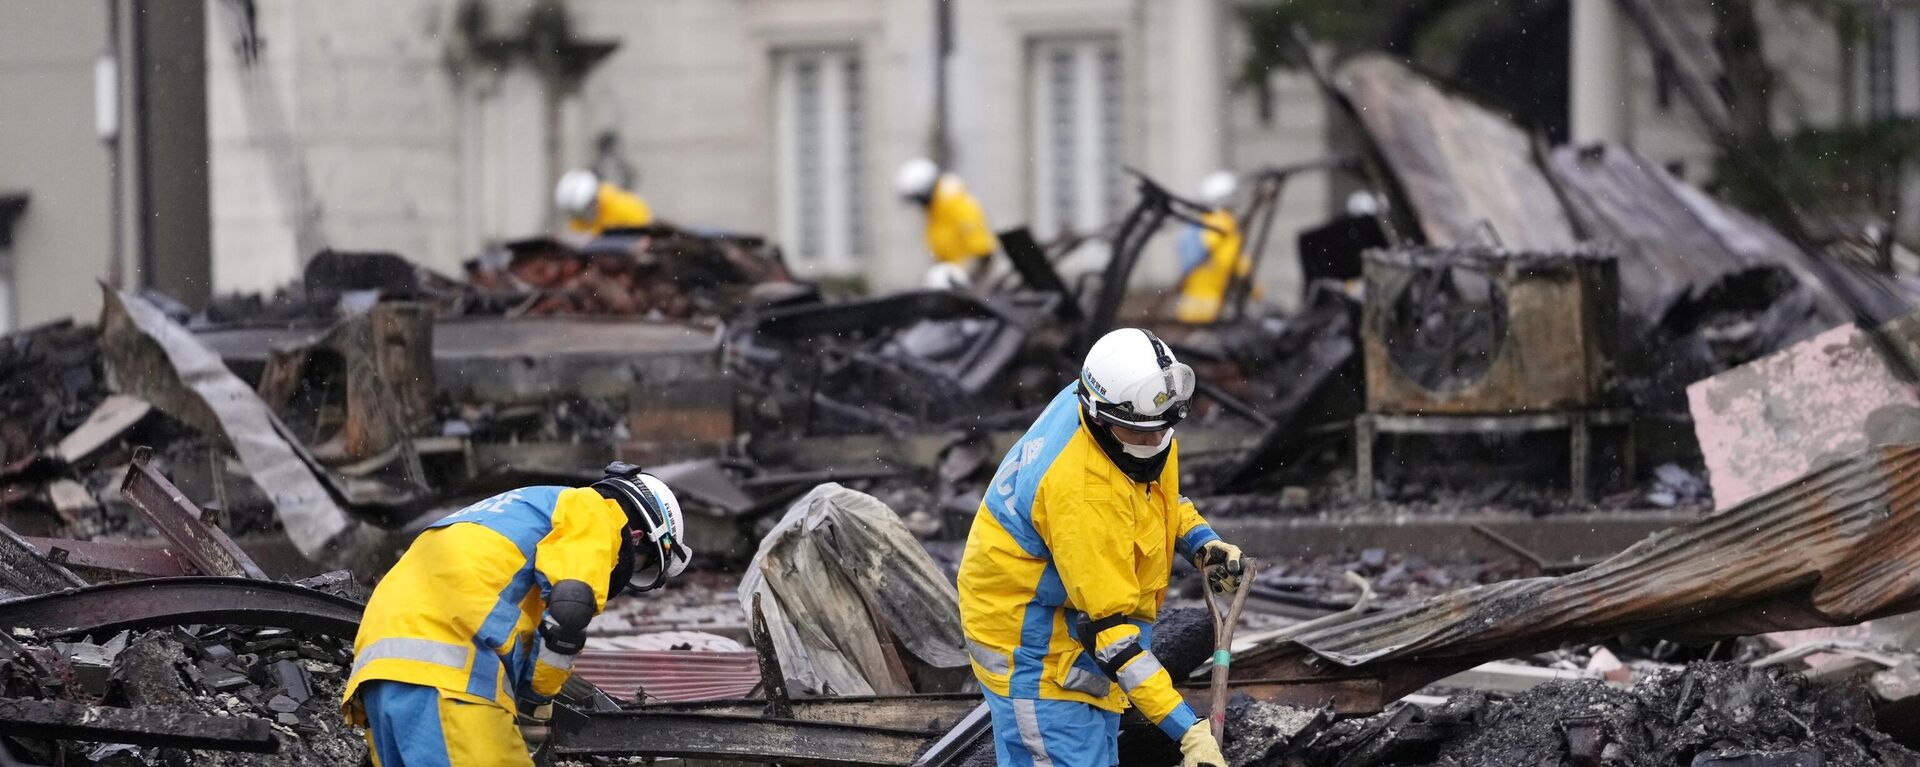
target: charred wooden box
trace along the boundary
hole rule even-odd
[[[1421,414],[1504,414],[1590,408],[1610,404],[1618,323],[1618,279],[1615,259],[1608,253],[1582,251],[1556,254],[1516,253],[1487,248],[1421,248],[1369,251],[1365,263],[1366,294],[1362,334],[1366,368],[1368,410],[1374,413]]]

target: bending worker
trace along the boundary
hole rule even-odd
[[[1130,703],[1182,747],[1185,767],[1226,765],[1216,738],[1173,687],[1174,681],[1151,652],[1152,632],[1177,555],[1207,569],[1215,591],[1232,591],[1243,568],[1239,549],[1222,541],[1180,491],[1174,427],[1188,412],[1196,377],[1158,338],[1145,330],[1129,328],[1109,332],[1090,349],[1079,380],[1062,390],[1002,462],[972,525],[958,577],[960,606],[972,667],[990,707],[999,766],[1108,767],[1117,763],[1118,714]]]
[[[378,585],[367,604],[355,642],[356,657],[342,702],[348,721],[366,727],[375,767],[531,765],[526,741],[543,739],[552,704],[584,645],[586,625],[615,593],[654,590],[683,571],[693,555],[683,542],[683,519],[677,500],[664,482],[618,461],[591,488],[529,487],[494,496],[439,521],[420,535]]]
[[[979,203],[966,189],[958,178],[941,170],[932,160],[917,158],[902,164],[896,175],[896,191],[902,199],[918,205],[926,212],[925,237],[927,248],[939,264],[951,264],[962,268],[975,283],[983,276],[991,255],[997,248],[997,240],[988,225]]]
[[[651,225],[655,219],[648,204],[636,194],[600,180],[591,170],[573,170],[563,175],[555,187],[555,208],[568,217],[570,231],[596,236],[609,229],[633,228]]]
[[[1242,247],[1242,236],[1235,216],[1228,207],[1237,187],[1236,177],[1228,171],[1216,171],[1203,180],[1200,191],[1200,202],[1211,210],[1201,218],[1202,225],[1190,225],[1177,244],[1183,273],[1181,292],[1176,309],[1176,319],[1182,323],[1207,324],[1215,322],[1220,316],[1230,284],[1237,278],[1244,279],[1250,274],[1251,264]]]

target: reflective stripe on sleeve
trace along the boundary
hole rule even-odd
[[[1061,688],[1091,695],[1097,697],[1104,697],[1111,691],[1112,681],[1104,675],[1090,672],[1076,665],[1069,668],[1060,684]]]
[[[543,644],[535,660],[539,664],[562,670],[571,671],[577,656],[576,654],[565,654],[557,652],[547,647]]]
[[[1163,670],[1162,664],[1150,653],[1142,653],[1138,658],[1119,671],[1118,680],[1125,691],[1130,695],[1155,674]]]
[[[1137,633],[1126,637],[1112,644],[1099,648],[1095,653],[1097,661],[1104,666],[1110,666],[1117,658],[1121,658],[1126,651],[1139,646],[1139,637]]]

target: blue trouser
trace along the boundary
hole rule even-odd
[[[368,739],[375,767],[488,767],[531,766],[531,761],[513,715],[495,705],[469,702],[426,686],[383,680],[366,681],[355,693],[368,719]]]
[[[983,690],[992,720],[997,765],[1001,767],[1111,767],[1118,764],[1118,735],[1120,716],[1082,702],[1050,700],[1013,699]]]

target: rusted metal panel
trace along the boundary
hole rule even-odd
[[[22,537],[50,561],[67,566],[142,577],[164,577],[196,575],[197,571],[185,556],[170,549],[135,543],[120,543],[97,541],[80,541],[54,538]]]
[[[167,709],[138,709],[83,705],[72,702],[0,698],[0,731],[16,737],[103,742],[160,747],[266,753],[276,753],[280,747],[265,719],[208,716]]]
[[[1458,96],[1450,95],[1385,55],[1363,55],[1345,64],[1336,79],[1404,192],[1427,243],[1440,246],[1489,244],[1483,231],[1490,226],[1499,244],[1520,250],[1557,251],[1574,248],[1578,238],[1550,183],[1534,164],[1534,141],[1508,118]]]
[[[29,542],[6,527],[0,525],[0,587],[17,594],[34,595],[87,585],[87,581],[56,562],[45,559]]]
[[[715,700],[744,697],[760,684],[755,653],[749,652],[607,650],[588,649],[581,653],[574,666],[574,673],[617,697],[630,697],[634,689],[644,690],[647,700],[682,701]]]
[[[1561,254],[1516,253],[1484,248],[1437,249],[1420,248],[1369,252],[1365,266],[1367,287],[1362,334],[1370,413],[1501,414],[1587,408],[1600,404],[1607,394],[1616,340],[1617,277],[1613,257],[1599,252],[1571,251]],[[1455,334],[1457,341],[1442,340],[1442,334]],[[1444,310],[1452,313],[1437,319],[1433,313]]]
[[[1291,680],[1383,673],[1394,693],[1394,674],[1420,675],[1461,670],[1481,661],[1550,649],[1562,643],[1632,631],[1700,638],[1838,625],[1920,609],[1920,444],[1871,448],[1818,469],[1737,506],[1657,534],[1614,557],[1573,575],[1510,581],[1453,592],[1405,608],[1331,620],[1301,634],[1274,640],[1236,659],[1236,671]]]
[[[152,579],[106,584],[0,602],[0,627],[35,628],[59,635],[176,625],[223,623],[297,630],[351,640],[357,632],[363,604],[292,584],[240,578],[210,577],[181,577]]]
[[[1814,466],[1872,445],[1920,440],[1920,395],[1887,364],[1880,351],[1857,325],[1839,326],[1758,360],[1695,383],[1687,388],[1689,405],[1717,508],[1728,508],[1801,475]],[[1920,351],[1920,313],[1883,326],[1882,333],[1913,352]]]
[[[225,532],[203,523],[201,511],[150,464],[150,450],[143,447],[136,450],[121,486],[121,494],[158,530],[178,547],[200,572],[206,575],[245,577],[266,580],[266,574]]]

